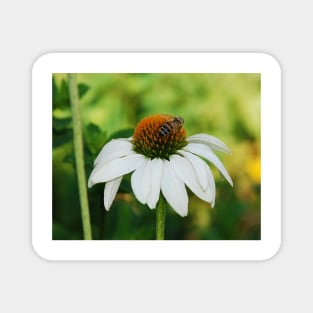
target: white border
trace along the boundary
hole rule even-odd
[[[32,74],[32,241],[34,250],[43,258],[49,260],[265,260],[276,254],[280,247],[281,241],[281,70],[279,64],[272,56],[261,53],[52,53],[41,56],[34,64]],[[261,188],[261,240],[249,241],[209,241],[205,240],[193,241],[89,241],[52,241],[52,120],[51,116],[52,100],[52,73],[65,73],[184,73],[261,73],[261,166],[262,181]]]

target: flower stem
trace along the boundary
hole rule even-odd
[[[164,240],[165,219],[166,212],[165,211],[165,201],[162,195],[161,194],[156,208],[156,239],[159,240]]]
[[[72,111],[73,127],[73,136],[75,156],[78,185],[80,199],[81,213],[82,222],[83,228],[84,240],[91,240],[92,238],[89,209],[86,184],[86,178],[84,164],[83,143],[82,130],[82,126],[80,110],[79,101],[79,95],[76,77],[76,74],[67,74],[68,80],[69,95],[71,104]]]

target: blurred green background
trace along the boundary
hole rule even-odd
[[[260,179],[260,74],[78,74],[80,101],[83,124],[85,163],[87,179],[91,171],[94,159],[104,144],[111,139],[131,136],[136,125],[143,117],[157,113],[177,115],[184,118],[187,135],[199,133],[207,133],[217,137],[228,145],[232,151],[232,155],[217,153],[234,181],[233,189],[212,165],[217,189],[215,208],[189,193],[189,212],[187,217],[182,218],[170,208],[167,209],[165,232],[166,239],[181,240],[196,239],[227,240],[257,240],[261,238]],[[72,125],[66,74],[52,74],[53,92],[53,240],[75,240],[83,238],[72,138]],[[155,239],[155,211],[137,202],[132,193],[130,185],[130,175],[126,175],[109,212],[105,211],[102,204],[104,184],[98,184],[88,190],[93,239]]]

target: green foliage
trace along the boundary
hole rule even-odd
[[[131,137],[138,121],[146,116],[157,113],[164,113],[182,116],[185,120],[185,126],[188,135],[199,133],[207,133],[217,137],[226,143],[232,149],[232,155],[218,154],[234,181],[234,189],[213,169],[217,187],[216,206],[213,208],[189,192],[189,212],[187,217],[181,218],[171,208],[167,209],[165,237],[170,240],[184,239],[223,240],[260,240],[261,217],[260,201],[260,76],[256,74],[78,74],[80,101],[83,127],[85,167],[87,178],[92,170],[94,160],[104,144],[113,139]],[[53,99],[52,104],[53,134],[53,240],[75,240],[83,238],[73,148],[72,120],[66,75],[62,74],[54,74],[52,78]],[[130,175],[124,176],[116,198],[109,212],[105,211],[103,205],[103,192],[104,184],[97,184],[88,190],[93,235],[93,239],[155,239],[155,211],[139,203],[132,194]]]
[[[55,79],[55,75],[52,78],[52,82],[53,102],[53,110],[58,109],[65,109],[69,108],[70,104],[70,102],[68,90],[68,85],[66,80],[62,79],[59,87],[58,87]],[[81,83],[79,85],[78,83],[79,97],[81,98],[86,94],[89,89],[89,86],[85,84]]]
[[[110,138],[109,136],[108,141],[113,139],[122,138],[128,138],[132,136],[134,131],[134,128],[126,128],[128,129],[124,129],[117,131],[110,135]]]
[[[90,123],[86,126],[85,137],[84,135],[85,143],[90,153],[94,155],[95,154],[99,151],[106,141],[106,133],[100,129],[101,128],[97,125],[92,123]]]

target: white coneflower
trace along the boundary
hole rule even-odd
[[[131,179],[131,186],[138,201],[152,209],[156,208],[161,192],[168,203],[180,216],[186,216],[188,212],[188,197],[185,185],[201,199],[214,206],[215,200],[215,181],[209,166],[202,158],[215,165],[228,182],[233,185],[232,180],[227,171],[213,150],[230,153],[230,151],[225,144],[215,137],[205,134],[197,134],[186,138],[186,132],[182,125],[184,119],[163,114],[157,114],[145,118],[139,122],[135,130],[133,137],[129,138],[114,139],[108,142],[101,150],[94,163],[94,167],[88,182],[88,188],[98,183],[105,182],[104,195],[104,208],[109,211],[124,175],[133,172]]]

